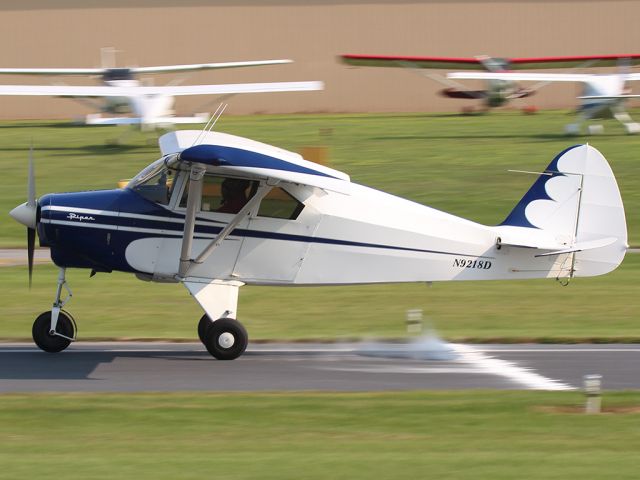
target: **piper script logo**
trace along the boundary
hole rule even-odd
[[[67,217],[67,219],[71,220],[75,220],[80,222],[85,221],[95,221],[95,218],[91,216],[79,215],[75,213],[69,213]]]

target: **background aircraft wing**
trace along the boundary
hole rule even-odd
[[[390,67],[411,68],[438,69],[456,69],[485,70],[485,68],[480,60],[476,58],[433,57],[401,56],[390,56],[358,55],[347,54],[339,56],[339,60],[343,63],[354,66]]]
[[[107,69],[101,68],[0,68],[0,74],[9,74],[32,75],[101,75],[105,73]]]
[[[142,67],[133,67],[129,68],[129,71],[134,74],[163,73],[175,72],[192,71],[211,69],[235,68],[282,64],[292,63],[294,60],[286,59],[278,59],[274,60],[244,61],[234,62],[212,63],[181,65]]]
[[[306,82],[282,82],[260,83],[208,85],[174,86],[138,86],[128,87],[106,86],[72,86],[64,85],[60,86],[54,85],[49,86],[37,85],[0,85],[0,95],[52,96],[67,97],[125,97],[165,95],[171,96],[194,95],[203,95],[251,93],[260,93],[321,90],[325,87],[323,82],[314,81]]]
[[[401,67],[432,69],[467,70],[487,70],[490,63],[491,57],[481,56],[470,58],[448,57],[389,56],[363,55],[346,54],[339,57],[340,61],[346,64],[356,66]],[[640,54],[621,55],[605,55],[583,56],[515,58],[496,59],[507,70],[515,70],[569,68],[607,67],[625,65],[633,66],[640,65]]]
[[[277,59],[273,60],[244,61],[178,65],[141,67],[103,68],[0,68],[0,74],[33,75],[102,75],[112,70],[120,70],[135,74],[163,73],[193,71],[209,69],[218,69],[260,66],[292,63],[293,61],[289,59]]]
[[[595,77],[591,74],[568,74],[556,73],[500,72],[454,72],[447,74],[447,78],[456,79],[491,80],[522,81],[551,82],[588,82]]]
[[[549,57],[513,58],[508,59],[509,70],[540,69],[573,68],[606,67],[613,67],[621,65],[627,65],[631,66],[640,65],[640,54],[631,54],[627,55],[601,55],[579,56]]]

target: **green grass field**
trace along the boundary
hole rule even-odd
[[[619,341],[640,339],[637,317],[640,304],[640,260],[629,254],[620,269],[603,277],[576,280],[565,289],[553,281],[482,282],[446,282],[429,287],[417,284],[345,287],[293,288],[243,287],[238,314],[253,339],[343,339],[366,336],[399,337],[405,335],[405,310],[420,307],[442,335],[450,339],[568,341]],[[506,172],[510,169],[541,171],[560,150],[585,138],[567,138],[558,133],[569,118],[564,112],[545,112],[531,117],[508,111],[481,116],[429,115],[312,115],[222,118],[217,129],[246,136],[294,150],[310,145],[327,145],[333,166],[350,174],[352,179],[483,223],[494,224],[502,220],[534,180],[534,176]],[[113,187],[119,178],[130,177],[159,155],[153,134],[131,133],[125,146],[106,143],[122,133],[117,129],[102,127],[76,127],[60,123],[0,123],[0,161],[5,177],[0,194],[0,210],[6,211],[25,199],[28,147],[33,137],[37,164],[38,193]],[[75,295],[68,308],[79,321],[80,338],[160,338],[195,339],[195,324],[202,312],[181,286],[144,283],[118,272],[89,279],[87,271],[71,271],[68,276]],[[33,292],[27,293],[25,268],[0,269],[1,339],[28,339],[34,316],[51,307],[57,275],[52,267],[36,267]],[[605,122],[609,133],[589,139],[607,155],[618,177],[627,211],[631,242],[640,243],[640,161],[640,137],[625,135],[616,122]],[[6,246],[24,245],[24,228],[2,214],[0,244]]]
[[[451,340],[500,341],[640,341],[640,325],[637,318],[640,307],[640,255],[629,254],[619,269],[606,276],[573,280],[567,288],[552,280],[465,282],[444,282],[431,285],[409,284],[333,287],[299,287],[295,288],[246,286],[241,289],[238,317],[247,328],[252,340],[281,339],[311,340],[352,339],[366,337],[401,337],[405,335],[405,311],[414,308],[422,308],[428,321],[434,324],[440,334]],[[67,308],[78,320],[80,339],[140,338],[197,339],[195,325],[203,312],[182,286],[174,284],[153,284],[139,281],[132,276],[120,273],[100,274],[90,279],[85,270],[70,270],[68,277],[74,296]],[[31,333],[31,324],[38,314],[51,307],[57,274],[53,266],[36,266],[33,290],[28,292],[26,267],[4,268],[0,270],[0,300],[2,315],[0,338],[29,340]]]
[[[527,116],[511,110],[476,116],[411,114],[397,115],[315,115],[223,117],[217,125],[217,130],[249,137],[295,151],[305,146],[328,146],[332,166],[351,175],[353,181],[384,190],[481,223],[496,224],[504,219],[535,179],[532,175],[509,173],[509,169],[541,171],[557,153],[572,144],[588,141],[601,150],[609,160],[617,176],[626,208],[631,244],[640,244],[640,136],[628,136],[615,121],[604,121],[607,133],[596,137],[567,137],[561,134],[564,125],[572,119],[566,112],[553,111]],[[124,145],[107,144],[125,131],[117,128],[72,126],[67,123],[2,122],[0,126],[0,165],[4,176],[0,193],[0,211],[8,211],[19,203],[25,201],[28,151],[30,143],[34,144],[39,194],[54,192],[114,187],[119,179],[129,178],[158,157],[157,134],[134,132],[127,136]],[[6,215],[0,215],[0,246],[21,246],[25,244],[23,228]]]
[[[0,478],[27,479],[53,475],[73,479],[198,479],[206,477],[232,479],[377,479],[422,478],[511,480],[515,478],[556,479],[637,479],[640,444],[640,397],[634,392],[607,393],[604,398],[605,415],[589,416],[579,414],[583,398],[578,392],[452,392],[204,394],[0,394]],[[640,340],[637,316],[640,304],[640,255],[628,255],[619,270],[602,277],[574,280],[568,288],[551,281],[477,282],[309,288],[242,287],[238,312],[252,339],[350,339],[368,336],[403,337],[405,310],[423,307],[427,319],[448,339],[570,341],[611,341]],[[502,220],[534,180],[530,175],[507,173],[508,169],[541,171],[562,148],[586,139],[568,139],[558,133],[571,118],[560,111],[525,117],[512,111],[466,118],[447,115],[322,115],[222,118],[218,130],[247,136],[294,150],[310,145],[328,146],[333,166],[350,174],[352,179],[483,223],[494,224]],[[0,123],[0,161],[4,177],[0,191],[0,211],[7,211],[25,199],[28,146],[34,140],[39,193],[113,187],[118,179],[130,177],[159,155],[151,134],[132,133],[124,146],[105,143],[121,134],[117,129],[77,127],[59,123]],[[131,338],[196,339],[195,324],[202,312],[182,286],[144,283],[118,272],[89,279],[87,270],[67,273],[74,296],[68,308],[78,320],[80,339]],[[57,272],[54,267],[37,265],[32,292],[28,292],[26,267],[0,268],[0,339],[28,339],[34,317],[51,306]],[[640,243],[639,137],[626,136],[614,122],[605,122],[608,133],[591,140],[613,164],[626,203],[631,243]],[[24,246],[24,228],[0,214],[0,246]]]
[[[603,404],[610,413],[588,416],[581,413],[582,395],[575,393],[505,392],[428,392],[365,394],[190,394],[82,395],[0,395],[0,477],[15,480],[55,475],[71,479],[135,478],[140,479],[187,479],[214,478],[239,479],[405,479],[432,478],[510,480],[517,478],[554,479],[637,479],[640,444],[640,399],[637,393],[606,393]]]

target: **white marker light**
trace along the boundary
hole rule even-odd
[[[585,413],[590,414],[597,414],[601,412],[601,395],[602,391],[601,386],[602,375],[585,375],[583,380],[584,390],[586,397]]]
[[[421,309],[411,309],[406,311],[406,316],[407,332],[410,334],[419,334],[422,332],[423,310]]]

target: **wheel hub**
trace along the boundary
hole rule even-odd
[[[235,341],[235,338],[233,334],[229,332],[223,332],[218,338],[218,342],[219,346],[226,349],[230,348],[234,345]]]

